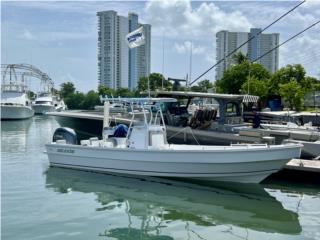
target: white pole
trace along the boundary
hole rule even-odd
[[[103,124],[103,128],[108,128],[109,126],[109,113],[110,105],[109,101],[105,101],[104,104],[104,113]]]
[[[189,83],[188,83],[187,81],[187,86],[188,88],[188,84],[192,82],[191,81],[192,67],[192,53],[193,47],[193,43],[191,40],[190,49],[190,61],[189,65],[190,63],[189,69]]]
[[[164,34],[162,37],[162,74],[164,78]],[[163,83],[164,85],[163,81],[163,77],[162,80],[162,91],[163,89]]]
[[[247,94],[249,95],[249,90],[250,90],[249,86],[250,88],[250,75],[251,67],[251,63],[249,60],[249,72],[248,85],[248,90]]]
[[[148,80],[148,96],[150,99],[150,83],[149,74],[147,78]]]

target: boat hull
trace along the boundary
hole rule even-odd
[[[51,105],[44,105],[38,104],[40,105],[36,104],[38,105],[32,105],[32,107],[35,112],[35,114],[46,114],[44,113],[55,111],[55,107]]]
[[[303,157],[307,157],[316,158],[320,156],[320,140],[313,142],[301,141],[292,139],[291,139],[284,140],[284,143],[290,143],[303,144],[302,155]]]
[[[144,150],[92,147],[87,147],[76,145],[67,145],[47,144],[46,147],[50,165],[60,167],[102,172],[151,176],[164,177],[185,178],[203,180],[242,182],[245,183],[258,183],[274,172],[276,172],[292,158],[299,157],[301,149],[301,145],[293,145],[287,148],[275,146],[271,149],[266,147],[263,151],[255,149],[245,149],[229,151],[219,149],[210,151],[178,150]]]
[[[15,120],[31,118],[34,114],[34,112],[30,107],[26,106],[7,105],[1,105],[1,120]]]

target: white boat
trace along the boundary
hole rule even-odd
[[[314,126],[312,126],[312,122],[307,123],[303,125],[298,125],[295,123],[291,122],[287,122],[284,124],[278,124],[268,123],[270,124],[265,123],[261,123],[260,126],[265,129],[278,130],[300,130],[304,131],[308,130],[313,131],[318,131],[318,128]]]
[[[26,93],[26,88],[24,85],[18,84],[6,84],[8,85],[3,84],[2,86],[1,93],[1,120],[11,120],[26,119],[31,117],[34,115],[34,111],[31,107],[31,102]]]
[[[282,142],[284,143],[298,143],[303,145],[302,154],[304,156],[308,157],[315,158],[319,159],[320,155],[320,140],[314,141],[307,141],[291,139],[287,139]]]
[[[277,145],[269,146],[265,144],[243,144],[224,146],[180,145],[172,144],[168,144],[166,138],[166,130],[165,126],[156,123],[158,113],[163,124],[164,122],[161,110],[159,110],[155,117],[148,122],[146,116],[142,125],[134,125],[130,124],[128,132],[125,137],[119,137],[116,129],[109,127],[109,117],[108,102],[106,102],[104,124],[103,139],[93,138],[86,140],[82,140],[80,145],[76,145],[76,135],[65,129],[57,129],[54,135],[53,142],[45,145],[51,167],[52,166],[102,172],[139,175],[165,177],[186,178],[204,180],[241,182],[246,183],[258,183],[271,174],[281,169],[290,159],[299,157],[301,152],[302,144],[297,144]],[[132,120],[134,120],[134,114]]]
[[[66,109],[66,105],[65,105],[63,100],[58,98],[57,96],[53,96],[52,94],[48,93],[39,93],[37,97],[32,105],[32,107],[34,110],[36,114],[44,114],[48,112],[51,112],[62,111]]]

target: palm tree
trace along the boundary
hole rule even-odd
[[[244,62],[249,60],[248,57],[249,56],[247,56],[240,51],[232,55],[232,59],[235,64],[240,64]]]

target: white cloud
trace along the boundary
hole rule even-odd
[[[37,37],[33,34],[27,29],[24,29],[22,35],[21,33],[20,38],[28,40],[35,40]]]
[[[232,31],[247,31],[252,25],[244,15],[239,11],[234,11],[228,12],[223,10],[213,3],[202,3],[197,7],[193,8],[189,0],[164,0],[162,1],[152,0],[148,2],[147,1],[145,9],[147,21],[153,26],[153,33],[160,35],[164,33],[166,37],[179,38],[191,38],[208,37],[213,38],[218,31],[225,29]]]
[[[280,67],[284,66],[288,64],[302,64],[306,70],[308,75],[318,77],[320,72],[320,66],[319,68],[320,58],[320,53],[319,49],[320,43],[320,39],[313,37],[315,33],[320,30],[320,27],[307,34],[301,37],[296,38],[281,48],[280,60]]]
[[[192,46],[192,54],[197,55],[199,55],[205,53],[206,49],[205,47],[201,46],[198,45],[198,46],[194,44],[189,41],[185,41],[181,44],[177,43],[174,44],[174,49],[177,53],[181,54],[190,53],[191,49],[191,44]]]
[[[76,13],[87,15],[95,15],[97,11],[111,10],[115,10],[121,14],[126,14],[130,11],[138,12],[142,7],[144,3],[143,1],[109,1],[103,0],[95,1],[91,1],[75,0],[77,1],[61,0],[56,1],[50,0],[41,0],[35,1],[31,0],[13,1],[3,1],[1,4],[5,7],[9,6],[23,8],[27,10],[34,10],[52,12]]]

